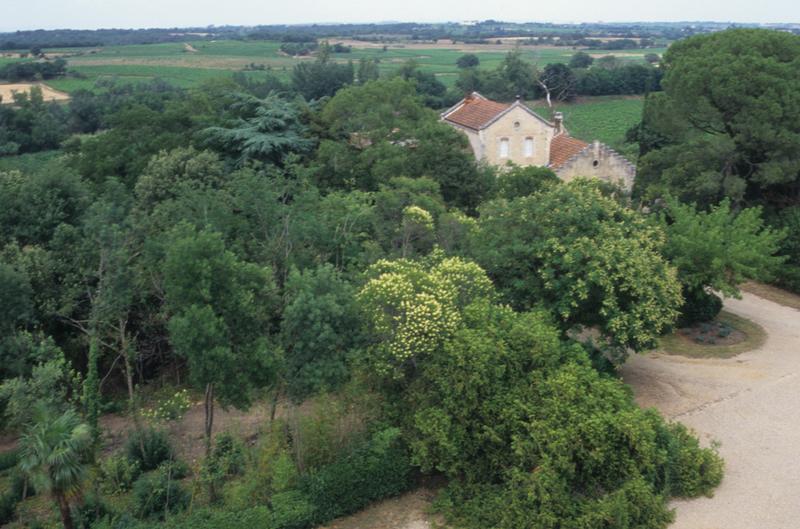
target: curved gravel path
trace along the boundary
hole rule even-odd
[[[725,478],[713,497],[674,502],[677,516],[672,529],[787,529],[800,527],[800,312],[744,292],[742,300],[725,300],[725,309],[760,324],[767,331],[768,339],[762,348],[728,359],[691,359],[657,353],[632,356],[622,370],[624,380],[632,385],[639,405],[656,407],[668,418],[680,421],[694,429],[706,444],[715,440],[721,443],[720,452],[726,462]]]

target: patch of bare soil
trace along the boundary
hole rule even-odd
[[[11,84],[0,84],[0,98],[2,98],[2,104],[8,104],[13,103],[13,97],[14,93],[22,93],[29,92],[32,88],[36,86],[40,87],[45,101],[65,101],[69,99],[69,95],[63,92],[57,91],[45,84],[41,83],[15,83]]]
[[[388,499],[377,503],[360,512],[350,516],[338,519],[319,529],[431,529],[435,527],[441,527],[441,520],[435,520],[428,512],[436,493],[434,489],[424,487],[397,497]]]
[[[204,436],[204,408],[202,402],[196,402],[180,420],[167,422],[166,429],[180,457],[188,462],[202,458],[205,449]],[[263,427],[267,427],[269,420],[269,407],[267,403],[257,403],[246,412],[233,409],[223,410],[219,406],[215,407],[213,431],[214,435],[224,431],[233,432],[247,441],[254,441]],[[104,434],[104,452],[109,453],[115,451],[123,446],[134,426],[131,418],[121,414],[111,414],[101,417],[100,424]],[[283,410],[280,406],[277,414],[283,414]]]
[[[184,51],[192,53],[198,53],[199,50],[198,50],[188,43],[184,43]]]

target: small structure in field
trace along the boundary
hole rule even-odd
[[[518,99],[515,103],[507,104],[489,100],[477,92],[473,92],[441,115],[442,120],[466,134],[477,159],[496,165],[504,165],[510,162],[520,166],[538,166],[551,168],[561,179],[567,181],[579,177],[592,177],[620,185],[628,191],[632,190],[636,172],[635,166],[612,149],[598,141],[587,143],[570,136],[563,123],[563,114],[556,112],[552,121],[543,118]]]

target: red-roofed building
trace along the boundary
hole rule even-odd
[[[494,165],[505,165],[510,162],[520,166],[540,166],[552,168],[563,180],[570,180],[579,176],[596,177],[603,180],[622,184],[628,191],[632,188],[635,175],[635,167],[623,157],[606,146],[596,141],[590,144],[570,136],[564,126],[561,113],[555,113],[553,121],[547,120],[518,100],[510,104],[491,101],[477,92],[473,92],[441,115],[443,121],[466,134],[477,158]]]

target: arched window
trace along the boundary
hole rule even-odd
[[[534,154],[534,140],[531,136],[524,139],[524,153],[525,157],[532,157]]]
[[[501,138],[499,146],[499,158],[509,158],[510,143],[509,138]]]

